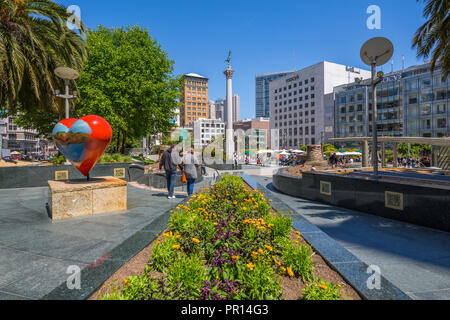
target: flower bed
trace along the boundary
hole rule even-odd
[[[151,258],[142,275],[137,275],[126,278],[119,286],[102,290],[98,298],[105,299],[147,300],[152,299],[184,299],[219,300],[232,299],[263,300],[282,299],[285,284],[293,281],[302,282],[302,299],[321,300],[341,300],[341,283],[333,284],[316,276],[314,252],[298,231],[292,230],[292,218],[281,215],[273,211],[269,203],[258,190],[248,190],[240,177],[227,175],[223,177],[216,185],[194,196],[184,205],[180,205],[172,212],[167,231],[160,236],[152,246]]]

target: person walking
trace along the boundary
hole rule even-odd
[[[180,158],[178,153],[175,149],[176,144],[172,144],[163,154],[160,161],[159,166],[160,172],[162,172],[162,166],[164,168],[166,175],[168,194],[168,199],[175,199],[174,190],[177,172],[177,167],[181,165],[182,160]]]
[[[195,181],[197,178],[197,169],[199,166],[199,162],[197,158],[194,153],[194,151],[192,148],[191,152],[186,154],[183,158],[183,169],[187,179],[187,188],[188,196],[191,196],[194,192],[194,187]]]

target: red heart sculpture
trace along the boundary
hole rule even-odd
[[[89,115],[79,119],[65,119],[59,122],[55,127],[52,134],[55,144],[60,151],[84,176],[88,175],[90,171],[101,157],[112,140],[112,131],[111,127],[107,121],[101,117],[94,115]]]

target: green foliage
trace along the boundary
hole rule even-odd
[[[154,247],[152,251],[152,254],[149,265],[155,270],[162,272],[166,271],[170,265],[176,259],[177,255],[177,250],[173,247],[179,243],[176,238],[172,236],[168,236],[164,238],[161,244]]]
[[[273,268],[269,265],[262,263],[256,262],[253,270],[246,272],[244,276],[244,283],[245,283],[243,292],[241,294],[244,299],[255,300],[276,300],[280,299],[282,294],[281,285],[276,276]]]
[[[427,155],[431,153],[431,146],[427,145],[410,144],[409,153],[412,158],[418,158],[422,155]],[[408,144],[406,143],[402,143],[404,144],[399,144],[398,149],[398,154],[403,157],[408,157]]]
[[[272,239],[276,238],[277,237],[288,237],[290,233],[292,226],[292,217],[276,216],[268,215],[266,218],[266,222],[267,224],[271,224],[275,225],[271,228],[272,232]]]
[[[87,54],[85,43],[79,34],[69,29],[66,24],[72,13],[62,5],[50,0],[31,0],[23,1],[2,0],[0,4],[0,80],[0,105],[6,105],[7,109],[14,113],[20,105],[21,111],[48,110],[58,111],[61,105],[60,99],[55,97],[54,89],[63,87],[64,82],[55,75],[54,70],[60,66],[64,66],[79,70]],[[80,22],[81,32],[84,32],[84,24]]]
[[[180,298],[187,300],[194,299],[198,299],[200,295],[200,288],[206,278],[206,272],[201,256],[180,254],[176,260],[172,261],[167,270],[168,282],[171,287],[178,288],[185,294]]]
[[[111,29],[100,26],[95,30],[89,30],[86,39],[89,52],[89,57],[84,65],[79,84],[81,100],[76,110],[77,115],[95,114],[103,117],[110,123],[114,134],[112,146],[121,147],[123,154],[125,146],[146,135],[169,131],[173,125],[169,122],[175,115],[174,111],[180,105],[177,101],[180,94],[181,78],[173,75],[173,61],[168,59],[167,55],[150,35],[147,29],[142,29],[138,26]]]
[[[337,286],[319,278],[318,280],[308,285],[303,291],[303,299],[306,300],[342,300],[339,286]]]
[[[314,263],[312,257],[314,254],[310,246],[306,245],[295,245],[291,243],[284,247],[282,254],[282,258],[286,266],[287,267],[291,268],[295,276],[301,276],[304,282],[308,282],[314,280],[313,267]]]
[[[123,163],[132,162],[132,157],[130,156],[125,156],[121,154],[116,154],[118,153],[114,154],[105,154],[99,159],[98,163]]]
[[[416,32],[413,39],[413,47],[417,48],[417,56],[427,59],[431,56],[431,70],[434,71],[437,64],[441,64],[445,77],[448,76],[450,69],[450,55],[449,32],[449,0],[424,0],[425,3],[423,15],[427,20]]]
[[[60,165],[65,163],[66,162],[66,158],[59,152],[53,157],[52,162],[55,165]]]

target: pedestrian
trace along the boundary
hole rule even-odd
[[[232,169],[236,170],[238,167],[238,159],[237,154],[235,151],[233,154],[233,160],[234,168]]]
[[[416,159],[414,158],[411,159],[412,164],[412,168],[415,168],[416,166]]]
[[[168,194],[168,199],[175,199],[174,190],[177,172],[177,167],[181,165],[182,161],[178,153],[175,149],[176,145],[174,144],[162,154],[159,166],[160,172],[162,172],[162,166],[164,168],[166,175]]]
[[[194,192],[194,187],[195,181],[197,178],[197,169],[199,166],[199,162],[197,158],[194,153],[194,151],[192,148],[191,152],[186,154],[183,159],[183,169],[187,179],[187,188],[188,196],[191,196]]]

